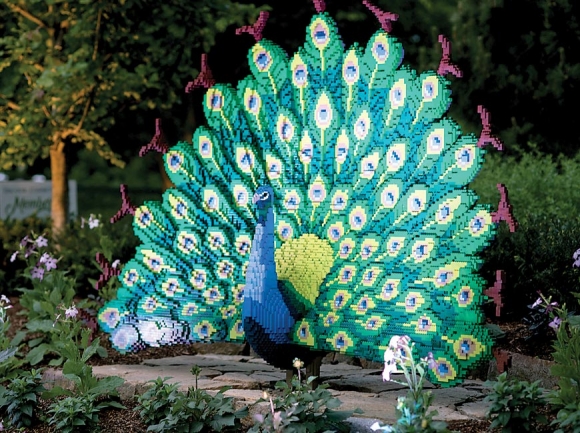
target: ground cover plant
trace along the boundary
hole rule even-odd
[[[270,406],[266,414],[259,413],[254,416],[254,426],[247,432],[254,433],[269,432],[316,433],[330,430],[343,432],[347,432],[351,429],[344,421],[354,414],[363,413],[359,410],[351,411],[337,410],[342,403],[339,399],[332,396],[326,384],[314,385],[317,377],[311,376],[303,380],[301,370],[304,364],[300,359],[294,358],[293,365],[298,374],[293,376],[290,384],[283,381],[277,382],[275,386],[276,393],[272,395],[267,392],[255,404],[265,403]]]

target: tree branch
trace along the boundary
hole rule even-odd
[[[7,107],[16,111],[20,110],[20,106],[11,101],[7,101],[6,106],[7,104]]]
[[[46,24],[40,19],[36,17],[26,10],[16,5],[10,3],[6,1],[6,3],[11,10],[17,13],[18,13],[39,26],[48,30],[48,25]]]
[[[99,41],[100,28],[101,24],[102,13],[102,9],[99,9],[97,20],[95,35],[94,50],[93,48],[92,61],[96,61],[97,57]]]

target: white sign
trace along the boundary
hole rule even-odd
[[[51,211],[51,181],[38,182],[37,181],[6,181],[0,182],[0,219],[22,219],[34,214],[38,217],[43,218],[50,217]],[[75,180],[69,180],[69,215],[73,216],[77,214],[77,185]]]

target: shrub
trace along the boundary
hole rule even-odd
[[[576,185],[580,175],[580,153],[573,158],[554,157],[534,151],[510,158],[497,153],[486,154],[486,163],[471,185],[478,195],[482,203],[490,203],[495,210],[499,199],[496,183],[507,185],[514,215],[520,224],[517,232],[511,234],[504,223],[500,225],[496,239],[484,253],[484,263],[481,272],[491,286],[495,280],[495,270],[505,269],[507,279],[502,293],[504,304],[503,315],[510,312],[518,319],[527,313],[526,304],[532,303],[537,298],[536,291],[540,290],[547,295],[553,295],[561,301],[569,303],[573,300],[569,292],[576,284],[572,276],[568,257],[580,246],[580,189]]]
[[[539,385],[540,381],[530,383],[526,381],[515,380],[509,379],[506,372],[497,377],[497,382],[486,382],[487,385],[491,387],[491,392],[485,399],[491,403],[487,416],[492,420],[491,428],[501,428],[502,433],[516,433],[524,431],[533,431],[533,422],[546,422],[545,416],[538,414],[538,409],[544,406],[546,402],[543,396],[543,390]]]
[[[502,293],[504,305],[502,316],[509,312],[517,318],[522,317],[528,313],[527,305],[533,303],[537,297],[537,291],[541,290],[545,295],[549,295],[564,303],[574,302],[573,289],[578,286],[578,274],[571,265],[570,258],[580,243],[580,218],[565,220],[545,215],[531,215],[521,219],[518,231],[510,233],[505,226],[500,226],[496,239],[483,254],[484,262],[481,272],[491,286],[495,280],[495,270],[500,269],[506,270],[506,279]]]
[[[32,370],[28,372],[22,372],[18,377],[14,378],[6,388],[0,386],[0,414],[5,413],[11,425],[18,428],[32,426],[36,420],[35,411],[38,401],[38,396],[45,390],[41,382],[41,370]],[[0,416],[0,419],[4,417]]]
[[[580,432],[580,392],[579,388],[580,380],[580,315],[573,315],[569,314],[565,305],[555,310],[555,320],[557,330],[556,339],[553,344],[554,350],[553,355],[555,364],[551,367],[551,373],[558,378],[558,388],[549,394],[548,401],[558,411],[557,416],[552,424],[560,427],[555,432],[562,433],[566,431]],[[580,298],[580,294],[576,293],[576,297]]]
[[[123,264],[131,258],[138,243],[138,239],[134,236],[131,226],[131,218],[126,218],[113,225],[107,219],[96,215],[87,219],[81,218],[70,221],[62,235],[49,245],[44,251],[54,256],[59,255],[59,263],[62,268],[67,270],[76,277],[73,279],[75,294],[85,297],[89,294],[94,294],[94,286],[101,273],[101,269],[95,260],[96,252],[102,252],[110,262],[118,258]],[[42,233],[46,239],[52,239],[49,220],[30,217],[21,221],[0,221],[0,238],[3,242],[0,246],[0,258],[7,265],[13,253],[19,249],[21,241],[32,233]],[[2,266],[7,271],[0,271],[0,278],[4,278],[5,286],[11,291],[18,287],[25,286],[30,283],[26,273],[26,263],[20,262],[13,262],[8,266]]]
[[[151,381],[152,385],[146,392],[137,398],[139,405],[134,409],[139,412],[142,419],[148,426],[148,431],[161,432],[192,433],[197,432],[236,432],[241,430],[241,419],[247,415],[248,411],[246,407],[240,410],[235,411],[233,398],[224,396],[224,392],[230,387],[222,387],[216,395],[212,396],[205,391],[198,388],[197,381],[201,369],[195,365],[191,371],[195,375],[196,387],[190,387],[186,393],[180,392],[178,384],[169,384],[165,382],[168,378]]]
[[[49,412],[52,416],[48,419],[48,423],[56,428],[58,432],[67,433],[83,433],[89,431],[95,431],[98,424],[98,413],[102,407],[96,405],[94,396],[70,396],[63,399],[55,401],[50,407]]]
[[[341,404],[340,400],[332,396],[326,384],[322,384],[313,389],[313,382],[317,379],[312,376],[307,379],[305,383],[302,383],[300,370],[303,366],[303,362],[296,358],[293,363],[298,372],[298,376],[293,376],[291,386],[281,380],[274,387],[282,393],[273,398],[265,391],[263,397],[254,404],[269,402],[270,410],[265,416],[261,414],[255,415],[255,424],[248,433],[270,432],[307,433],[313,433],[329,431],[338,431],[345,432],[350,431],[350,427],[343,422],[354,413],[363,413],[359,408],[354,411],[342,411],[336,410]]]
[[[481,202],[497,205],[499,198],[499,194],[496,188],[496,183],[503,183],[508,187],[510,200],[513,205],[514,215],[520,221],[530,215],[544,215],[550,218],[556,218],[565,221],[577,218],[580,213],[580,190],[577,186],[577,181],[580,177],[580,153],[573,158],[562,156],[554,157],[535,151],[516,156],[506,156],[496,152],[486,154],[486,161],[480,172],[471,185],[480,198]]]

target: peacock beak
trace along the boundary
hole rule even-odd
[[[256,193],[256,195],[255,193],[252,199],[252,201],[254,205],[259,201],[260,201],[260,194]]]

